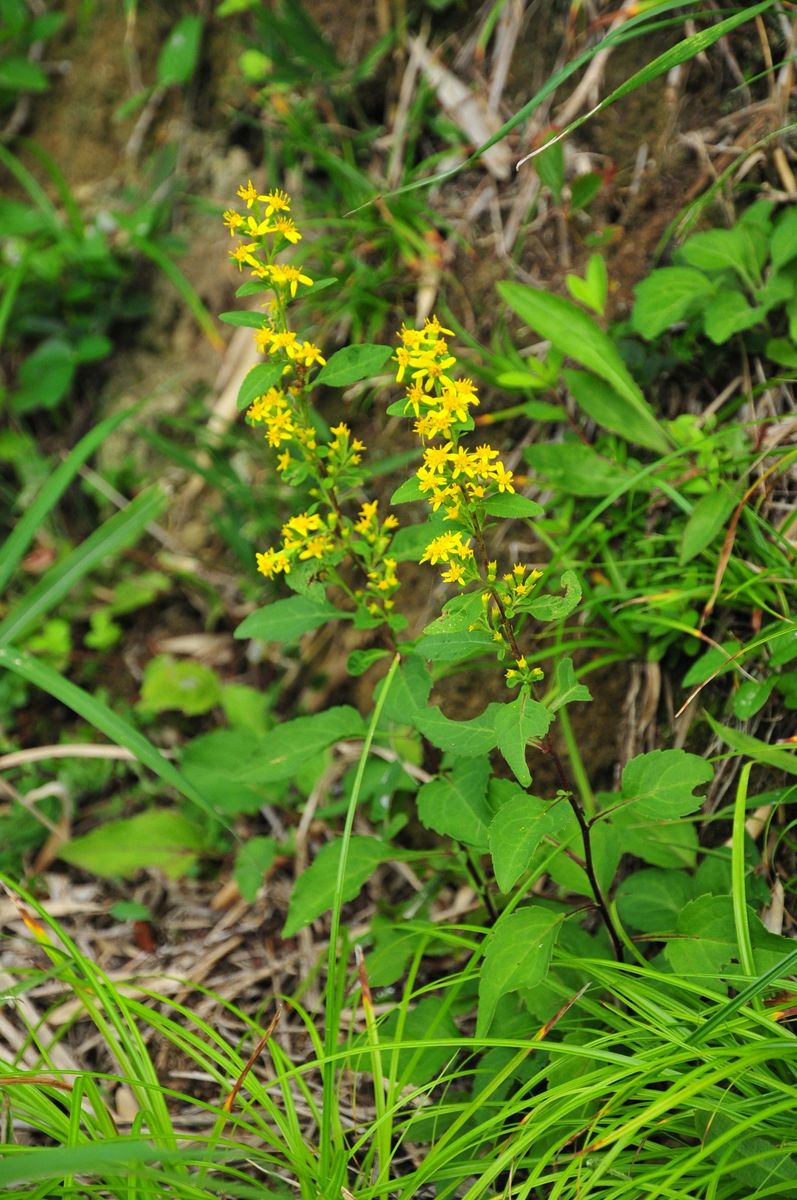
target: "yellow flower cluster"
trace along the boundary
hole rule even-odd
[[[514,477],[500,459],[499,452],[485,443],[472,451],[460,444],[460,436],[474,427],[470,410],[480,402],[472,379],[456,379],[451,372],[457,361],[445,338],[453,332],[442,326],[436,317],[431,317],[419,331],[403,326],[399,332],[400,344],[395,355],[398,382],[405,382],[406,390],[403,412],[414,419],[414,431],[425,444],[423,462],[417,473],[419,487],[434,511],[444,509],[444,519],[459,524],[465,531],[438,537],[427,549],[422,560],[446,565],[443,580],[463,586],[479,576],[466,534],[475,535],[481,528],[481,506],[494,495],[514,491]]]
[[[258,351],[281,370],[279,379],[251,402],[246,413],[251,424],[264,426],[266,442],[277,452],[277,469],[292,487],[308,482],[313,503],[310,510],[288,520],[282,528],[280,544],[257,555],[257,570],[268,578],[289,573],[300,564],[309,564],[317,575],[340,588],[371,620],[384,619],[393,606],[392,596],[398,587],[395,559],[388,554],[397,520],[391,516],[380,519],[376,500],[362,504],[356,522],[346,515],[341,501],[362,483],[361,461],[365,446],[342,421],[323,436],[314,418],[307,394],[314,368],[323,367],[326,361],[319,346],[302,338],[289,326],[287,312],[300,287],[311,288],[314,282],[299,264],[276,262],[277,255],[288,246],[297,244],[302,236],[290,215],[291,197],[279,189],[260,193],[250,180],[236,192],[245,205],[245,211],[227,210],[222,218],[231,235],[241,240],[229,256],[240,271],[247,267],[254,283],[270,295],[262,323],[253,335]],[[337,567],[345,560],[357,562],[365,583],[353,590]]]

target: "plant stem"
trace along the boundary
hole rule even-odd
[[[603,894],[595,869],[591,840],[591,830],[578,799],[572,790],[567,779],[561,759],[553,744],[550,733],[541,744],[541,748],[551,759],[559,776],[560,782],[580,829],[584,853],[585,870],[597,906],[611,940],[615,956],[618,962],[624,961],[622,940],[616,928],[607,902]]]

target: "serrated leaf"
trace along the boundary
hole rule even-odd
[[[425,827],[437,833],[483,850],[487,848],[488,828],[492,813],[486,797],[490,766],[486,757],[461,760],[456,763],[450,774],[433,780],[423,785],[416,796],[418,818]]]
[[[609,823],[619,831],[624,852],[633,855],[654,866],[665,868],[694,868],[697,859],[698,839],[694,823],[679,820],[651,822],[648,818],[640,816],[635,809],[619,808],[612,813]],[[607,804],[614,802],[616,798],[613,794],[605,798]]]
[[[479,1004],[476,1033],[477,1038],[486,1036],[492,1023],[499,1000],[504,996],[520,989],[533,988],[544,980],[549,970],[551,954],[562,922],[562,916],[542,908],[524,908],[501,919],[489,938],[482,967],[479,973]]]
[[[282,932],[284,938],[289,938],[332,907],[344,839],[336,839],[323,847],[309,867],[298,877],[291,895],[287,919]],[[342,898],[344,903],[354,899],[380,863],[388,860],[396,854],[390,846],[376,838],[354,835],[349,842]]]
[[[702,805],[704,797],[694,793],[694,789],[713,779],[713,769],[710,763],[698,756],[679,749],[657,750],[637,756],[629,762],[623,770],[621,789],[624,801],[633,806],[637,815],[654,819],[672,819],[695,811]]]
[[[388,693],[384,700],[382,712],[385,718],[400,724],[413,724],[418,713],[424,710],[432,685],[432,678],[423,660],[415,653],[404,658],[393,676]],[[381,696],[384,681],[379,682],[376,692],[377,697]]]
[[[552,718],[548,709],[543,705],[522,692],[515,701],[503,705],[496,717],[495,728],[498,748],[518,780],[524,787],[528,787],[531,781],[531,776],[526,760],[526,748],[530,739],[543,737],[547,732]]]
[[[239,390],[237,400],[237,407],[239,411],[247,408],[260,396],[265,394],[281,380],[284,368],[281,362],[264,362],[256,365],[247,373]]]
[[[708,546],[718,535],[725,525],[738,500],[738,495],[725,484],[721,484],[696,501],[682,534],[679,555],[679,564],[683,566]]]
[[[491,635],[481,629],[451,633],[436,633],[422,636],[415,645],[415,652],[426,660],[433,662],[456,662],[493,652],[496,645]]]
[[[414,723],[416,727],[434,746],[444,751],[464,757],[472,757],[489,753],[496,745],[496,719],[503,706],[492,702],[480,715],[470,720],[457,721],[447,718],[438,706],[429,706],[416,716]]]
[[[664,331],[700,309],[705,300],[714,293],[715,284],[700,271],[687,267],[665,267],[652,272],[635,287],[635,301],[631,316],[631,324],[634,331],[647,340],[653,340],[661,335]]]
[[[272,782],[292,777],[309,759],[336,742],[351,738],[361,738],[364,734],[364,723],[358,712],[350,706],[338,706],[310,716],[300,717],[284,723],[272,730],[258,741],[256,759],[245,764],[231,777],[245,783]]]
[[[373,376],[380,371],[392,353],[392,347],[368,343],[347,346],[333,354],[315,378],[313,382],[331,387],[344,387]]]
[[[762,254],[766,253],[766,235],[758,227],[740,224],[731,229],[714,229],[700,232],[691,236],[678,251],[678,258],[703,271],[719,272],[730,269],[743,278],[755,277],[763,261]]]
[[[556,834],[570,823],[572,812],[564,799],[544,800],[526,793],[522,793],[502,805],[491,821],[489,829],[489,845],[496,881],[502,892],[507,893],[527,869],[535,851],[545,837]]]
[[[249,614],[233,633],[236,639],[250,638],[287,644],[295,642],[304,634],[332,620],[345,616],[321,594],[300,595],[276,601]]]
[[[101,877],[121,876],[130,878],[143,869],[160,869],[170,878],[178,878],[195,864],[202,842],[199,823],[174,810],[152,808],[131,818],[104,823],[84,836],[73,839],[60,849],[59,856],[65,861]]]
[[[582,595],[581,585],[575,571],[567,569],[561,576],[560,585],[565,591],[564,597],[548,595],[538,597],[525,606],[525,610],[539,620],[544,621],[559,620],[568,615],[577,607]]]
[[[184,776],[202,792],[220,815],[233,817],[243,813],[256,813],[262,808],[264,801],[262,786],[242,783],[236,778],[245,764],[257,762],[259,740],[265,735],[254,736],[241,730],[217,729],[189,741],[184,750],[181,765]]]
[[[250,903],[254,903],[266,872],[276,858],[279,848],[275,839],[271,837],[259,836],[250,838],[239,848],[236,858],[234,870],[234,878],[243,899]]]
[[[629,372],[615,345],[593,320],[577,306],[564,298],[526,285],[505,282],[498,285],[499,294],[515,312],[543,337],[548,338],[555,347],[603,379],[646,419],[650,417],[650,408],[638,385]],[[669,442],[663,431],[651,430],[650,447],[664,453],[669,449]]]
[[[738,291],[724,291],[713,297],[705,306],[703,318],[706,335],[716,344],[723,344],[735,333],[740,332],[753,326],[766,315],[764,308],[750,306],[745,297]]]
[[[694,892],[692,879],[682,870],[647,869],[637,871],[619,885],[616,895],[618,911],[623,924],[634,931],[650,934],[665,934],[674,931],[682,909],[693,897]]]
[[[548,708],[551,713],[570,703],[592,701],[592,696],[587,686],[578,682],[572,660],[567,657],[557,660],[555,674],[556,688],[553,700],[549,702]]]
[[[544,514],[544,508],[536,502],[524,496],[516,494],[504,493],[492,497],[484,504],[484,510],[488,515],[514,519],[530,519]]]

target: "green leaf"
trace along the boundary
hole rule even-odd
[[[524,458],[538,474],[565,493],[580,496],[604,496],[613,491],[628,478],[629,472],[626,468],[600,455],[591,447],[575,441],[566,441],[555,445],[537,444],[524,449]]]
[[[536,598],[523,608],[527,611],[537,619],[543,621],[559,620],[568,615],[577,607],[582,595],[582,591],[579,579],[573,570],[568,569],[562,573],[559,586],[565,589],[564,597],[547,595]]]
[[[218,314],[218,319],[226,324],[236,327],[259,329],[263,326],[265,319],[263,315],[248,311],[226,311]]]
[[[590,418],[603,428],[619,435],[629,442],[657,450],[663,434],[661,427],[652,413],[641,413],[637,407],[631,404],[610,385],[595,375],[566,368],[561,374],[577,403]]]
[[[290,899],[288,915],[281,935],[285,938],[289,938],[332,907],[344,839],[336,839],[323,847],[307,870],[303,871],[296,882]],[[390,846],[376,838],[355,835],[349,840],[342,898],[344,903],[354,899],[380,863],[395,857],[395,852]]]
[[[451,1059],[451,1042],[460,1036],[449,1005],[442,996],[427,996],[407,1011],[395,1007],[380,1024],[379,1033],[381,1042],[397,1041],[404,1043],[426,1043],[422,1049],[414,1048],[401,1049],[395,1057],[391,1056],[391,1068],[400,1086],[410,1084],[419,1086],[438,1079]],[[371,975],[371,959],[369,955],[367,962],[369,981],[373,987]],[[360,1072],[367,1069],[364,1059],[359,1065]],[[358,1069],[352,1063],[352,1070]]]
[[[521,519],[530,519],[544,514],[544,508],[536,502],[522,495],[504,493],[492,497],[484,504],[484,510],[488,515],[506,518]]]
[[[497,286],[503,300],[533,329],[565,354],[605,380],[638,414],[642,422],[650,422],[648,446],[663,453],[669,449],[668,439],[658,426],[648,404],[613,343],[586,313],[569,301],[541,289],[536,289],[520,284],[504,282]]]
[[[704,310],[704,326],[706,334],[715,344],[724,344],[734,333],[742,331],[753,326],[766,315],[765,309],[758,307],[751,307],[745,297],[738,291],[724,291],[710,299]]]
[[[782,211],[776,221],[770,244],[771,265],[774,271],[785,265],[797,256],[797,209],[793,204]]]
[[[437,748],[462,757],[472,757],[489,753],[496,745],[496,719],[503,706],[492,702],[480,715],[470,720],[457,721],[447,718],[438,706],[427,707],[416,715],[414,722],[417,729]]]
[[[162,86],[183,85],[189,82],[193,76],[197,66],[203,28],[203,19],[197,15],[188,15],[179,20],[171,31],[160,51],[157,67],[157,82]]]
[[[766,252],[766,237],[760,229],[740,224],[731,229],[713,229],[693,234],[678,251],[678,258],[703,271],[719,272],[731,270],[745,280],[755,279],[763,262],[762,251]]]
[[[123,410],[100,422],[75,445],[64,461],[60,463],[43,484],[36,498],[29,504],[0,548],[0,592],[5,588],[48,513],[52,510],[83,464],[124,420],[137,411],[138,407]]]
[[[40,688],[70,708],[110,738],[112,742],[128,749],[137,760],[149,767],[152,771],[215,819],[216,813],[198,788],[170,763],[151,742],[105,704],[63,677],[47,665],[11,647],[0,646],[0,667],[9,669],[26,681]]]
[[[502,892],[508,893],[530,864],[534,852],[545,837],[555,835],[568,825],[573,817],[569,807],[564,799],[545,800],[521,791],[515,798],[503,804],[491,821],[489,829],[489,844],[496,881]]]
[[[420,482],[414,474],[398,487],[393,493],[390,498],[390,504],[394,505],[413,502],[423,499],[423,493],[420,488]]]
[[[20,56],[9,56],[0,61],[0,88],[12,92],[43,92],[50,86],[47,74],[38,64]]]
[[[553,700],[548,703],[549,712],[554,713],[560,708],[570,703],[592,701],[592,696],[586,685],[578,682],[572,660],[568,657],[557,660],[555,674],[555,690]]]
[[[141,690],[141,698],[136,707],[144,714],[151,715],[167,711],[178,711],[187,716],[195,716],[207,713],[221,701],[221,684],[214,670],[201,662],[186,660],[178,660],[167,654],[151,658],[145,669]]]
[[[432,662],[457,662],[492,652],[496,645],[491,635],[482,630],[466,631],[447,633],[435,633],[422,636],[415,645],[415,653]]]
[[[560,853],[547,865],[551,878],[567,892],[589,897],[593,896],[592,884],[578,859],[583,858],[583,845],[581,833],[575,816],[571,814],[571,820],[560,832],[558,839],[564,846],[571,849],[575,857]],[[618,865],[626,849],[622,836],[619,830],[607,821],[600,820],[591,826],[591,841],[593,864],[599,884],[604,892],[608,892],[616,875]]]
[[[198,823],[173,810],[152,808],[129,819],[106,822],[84,836],[72,839],[58,853],[66,862],[102,877],[120,876],[130,878],[143,869],[160,868],[169,878],[178,878],[195,864],[202,840]]]
[[[425,827],[445,837],[449,837],[485,851],[488,843],[488,827],[492,814],[487,799],[487,785],[490,774],[490,764],[486,757],[463,759],[456,763],[451,773],[424,784],[416,795],[418,818]]]
[[[573,298],[591,309],[599,315],[603,315],[608,294],[608,276],[604,259],[600,254],[592,254],[589,260],[585,277],[582,278],[572,273],[565,276],[565,283]]]
[[[694,790],[713,779],[713,769],[710,763],[698,756],[679,749],[658,750],[637,756],[629,762],[623,770],[621,788],[623,801],[634,806],[637,815],[654,819],[670,819],[696,811],[703,802],[704,797],[694,794]]]
[[[738,661],[735,657],[741,648],[739,643],[734,640],[730,640],[718,645],[713,646],[695,660],[682,679],[682,687],[686,688],[707,682],[711,678],[733,669]]]
[[[258,812],[264,806],[263,786],[242,783],[236,777],[244,765],[256,761],[260,740],[264,735],[254,735],[240,730],[216,729],[211,732],[192,739],[183,750],[181,769],[185,777],[197,786],[212,804],[216,812],[230,817]]]
[[[686,318],[701,308],[706,299],[714,294],[716,285],[701,272],[687,267],[665,267],[652,272],[635,287],[635,301],[631,316],[632,329],[648,341],[656,339],[667,329]]]
[[[502,996],[522,989],[533,988],[544,980],[548,972],[551,955],[562,921],[561,915],[542,908],[523,908],[501,919],[490,936],[479,976],[479,1004],[476,1033],[477,1038],[486,1036],[492,1023],[498,1003]]]
[[[724,484],[719,484],[716,488],[700,498],[695,504],[682,534],[679,555],[679,563],[683,566],[708,546],[726,525],[729,517],[738,501],[737,493]]]
[[[389,651],[377,649],[353,650],[347,658],[346,669],[348,674],[353,677],[360,677],[374,664],[388,656]]]
[[[236,858],[234,870],[234,878],[243,899],[251,903],[255,901],[266,872],[272,864],[280,849],[274,838],[263,836],[249,838],[239,849]]]
[[[621,808],[612,812],[609,822],[619,833],[623,851],[652,865],[664,868],[694,868],[697,859],[698,843],[697,832],[693,823],[680,820],[651,822],[649,818],[640,816],[634,808]],[[616,796],[612,794],[604,798],[607,805],[616,802]]]
[[[678,870],[649,869],[637,871],[621,883],[615,896],[620,917],[624,925],[635,931],[650,934],[666,934],[674,931],[682,909],[693,897],[693,882],[685,872]]]
[[[23,636],[72,590],[75,584],[105,559],[110,557],[137,540],[166,504],[166,495],[158,485],[139,494],[124,509],[116,513],[95,530],[60,562],[51,567],[14,607],[0,624],[0,642],[11,642]]]
[[[365,343],[347,346],[333,354],[314,379],[314,383],[334,387],[345,387],[364,379],[371,377],[380,371],[393,352],[390,346]]]
[[[256,365],[247,373],[239,390],[237,401],[237,407],[239,411],[248,408],[258,397],[267,393],[271,387],[275,386],[282,378],[284,367],[281,362],[264,362]],[[261,325],[263,318],[259,318]]]
[[[731,704],[733,713],[736,718],[743,721],[748,720],[760,710],[769,698],[777,680],[777,676],[772,676],[762,681],[752,679],[744,680],[733,694]]]
[[[76,362],[72,346],[56,337],[42,343],[24,360],[18,374],[16,390],[11,394],[11,406],[13,411],[19,414],[41,409],[54,409],[70,388],[75,374]]]
[[[791,749],[772,746],[752,736],[725,726],[714,719],[710,714],[706,713],[706,718],[713,729],[730,748],[756,761],[793,775],[797,775],[797,758]]]
[[[495,727],[498,748],[518,780],[524,787],[528,787],[531,781],[531,776],[526,760],[526,748],[529,740],[543,737],[547,732],[552,718],[549,710],[545,706],[529,697],[525,692],[521,693],[515,701],[503,705],[496,718]]]
[[[234,637],[238,639],[247,638],[290,644],[294,643],[304,634],[343,615],[326,598],[321,589],[302,595],[298,595],[274,602],[249,614],[235,630]]]
[[[731,896],[702,895],[693,900],[682,909],[677,922],[676,935],[665,947],[665,956],[674,972],[687,979],[715,981],[720,974],[738,974],[738,965],[729,971],[730,961],[738,958],[739,950]],[[778,963],[793,946],[792,940],[767,933],[753,909],[747,909],[756,970],[764,971]]]
[[[336,742],[351,738],[363,738],[364,726],[359,713],[349,706],[339,706],[308,716],[300,717],[282,724],[269,732],[258,741],[256,759],[241,766],[234,778],[246,783],[271,782],[289,778],[312,757]]]
[[[57,1180],[74,1175],[101,1175],[108,1178],[117,1174],[131,1179],[143,1176],[148,1163],[156,1163],[160,1166],[179,1163],[183,1156],[182,1151],[170,1151],[161,1146],[153,1146],[151,1142],[125,1137],[119,1141],[100,1141],[73,1146],[55,1146],[31,1150],[22,1148],[0,1163],[0,1187],[19,1183],[27,1185],[37,1181]],[[49,1187],[46,1192],[53,1193]]]

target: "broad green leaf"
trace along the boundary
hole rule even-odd
[[[264,836],[250,837],[240,847],[237,854],[234,869],[234,878],[243,899],[252,904],[255,900],[266,872],[278,854],[279,848],[275,838]]]
[[[246,783],[271,782],[292,777],[307,760],[338,741],[351,738],[362,738],[364,734],[363,720],[355,709],[347,705],[331,708],[310,716],[300,717],[281,724],[258,741],[256,760],[243,765],[232,778]]]
[[[198,787],[212,804],[215,811],[228,817],[259,812],[265,800],[262,785],[241,783],[236,777],[245,765],[256,763],[263,734],[254,736],[240,730],[216,729],[191,740],[185,747],[180,765],[184,776]]]
[[[496,1008],[501,997],[521,989],[533,988],[544,980],[548,973],[551,955],[563,917],[544,908],[522,908],[501,919],[489,938],[482,967],[479,973],[479,1004],[476,1033],[477,1038],[486,1036],[492,1023]]]
[[[188,83],[193,76],[197,66],[203,28],[203,19],[197,15],[187,15],[177,22],[172,29],[160,51],[157,67],[157,81],[160,86],[184,85]]]
[[[0,88],[10,92],[41,92],[47,90],[49,83],[48,75],[37,63],[33,62],[22,56],[9,56],[0,61]]]
[[[460,721],[450,719],[443,714],[439,706],[429,706],[416,716],[414,723],[420,732],[435,746],[440,749],[462,757],[472,757],[489,753],[496,745],[496,719],[503,706],[491,702],[480,715],[472,719]]]
[[[573,298],[591,309],[599,315],[603,315],[608,294],[608,276],[604,259],[600,254],[592,254],[589,260],[585,277],[582,278],[572,273],[565,276],[565,283]]]
[[[140,537],[148,524],[154,520],[166,503],[166,495],[159,486],[154,486],[135,497],[124,509],[116,513],[95,530],[60,562],[55,564],[14,607],[0,624],[0,642],[6,643],[19,639],[70,592],[74,585],[106,558],[118,553]]]
[[[770,244],[770,251],[772,268],[776,271],[788,263],[797,256],[797,208],[792,204],[781,212],[776,221]]]
[[[366,967],[370,987],[388,987],[397,982],[404,973],[408,962],[422,941],[435,936],[437,931],[433,925],[416,920],[411,924],[401,924],[392,919],[377,912],[371,920],[369,932],[373,944],[366,957]]]
[[[247,373],[239,390],[237,400],[237,407],[239,411],[248,408],[258,397],[267,393],[270,388],[276,386],[282,378],[284,367],[283,362],[264,362],[256,365]],[[257,319],[262,325],[262,316]]]
[[[139,410],[134,408],[123,410],[102,421],[87,433],[74,447],[64,461],[59,464],[43,485],[37,496],[16,522],[13,529],[0,548],[0,592],[4,589],[27,550],[48,513],[52,510],[83,464],[122,422]]]
[[[424,628],[424,634],[447,634],[459,632],[464,632],[481,617],[483,609],[480,592],[469,592],[453,596],[446,604],[441,614]]]
[[[103,823],[86,835],[73,839],[61,848],[59,854],[66,862],[102,877],[133,877],[139,870],[157,868],[171,878],[178,878],[194,865],[202,845],[201,826],[175,810],[151,808],[131,818]]]
[[[578,404],[588,416],[600,426],[623,437],[626,441],[653,449],[659,448],[663,432],[658,422],[651,412],[642,412],[621,395],[607,382],[595,375],[566,368],[562,374],[569,389]]]
[[[433,539],[446,532],[450,532],[451,527],[435,515],[428,520],[421,523],[410,525],[404,525],[395,532],[391,545],[390,552],[391,556],[399,562],[411,561],[417,564],[426,548]]]
[[[484,510],[488,515],[506,518],[521,519],[530,519],[544,514],[544,508],[536,502],[524,496],[516,494],[504,493],[495,496],[488,500],[484,506]]]
[[[629,477],[628,469],[600,455],[591,447],[575,441],[564,442],[553,445],[537,444],[524,449],[524,457],[534,471],[566,494],[581,496],[603,496],[612,492]]]
[[[747,721],[760,710],[769,698],[778,678],[774,675],[760,681],[755,679],[744,680],[732,695],[731,705],[734,716],[739,720]]]
[[[635,301],[631,316],[632,329],[648,341],[658,338],[663,332],[700,309],[707,298],[713,295],[716,285],[701,272],[687,267],[665,267],[652,272],[635,287]]]
[[[23,362],[18,373],[15,390],[11,394],[10,404],[13,411],[20,414],[40,409],[53,409],[69,390],[72,384],[77,364],[73,348],[69,343],[58,338],[52,338],[40,344]]]
[[[682,534],[679,555],[679,565],[684,565],[707,547],[718,535],[725,526],[730,515],[738,501],[738,494],[723,483],[697,500]]]
[[[399,724],[413,724],[418,713],[424,710],[432,685],[432,678],[424,661],[416,653],[405,656],[394,674],[390,685],[390,689],[384,701],[383,716]],[[376,693],[378,698],[384,685],[384,681],[380,681]]]
[[[738,974],[738,965],[729,971],[729,964],[738,957],[739,950],[731,896],[701,895],[683,908],[677,922],[675,937],[665,945],[665,956],[674,972],[687,979],[715,981],[720,974]],[[792,940],[767,933],[753,909],[748,909],[748,918],[756,969],[762,972],[777,964],[793,946]]]
[[[336,839],[323,847],[309,867],[297,879],[291,895],[287,919],[282,932],[284,938],[289,938],[332,907],[344,839]],[[349,840],[342,898],[344,903],[354,899],[379,864],[395,856],[395,852],[390,846],[376,838],[355,835]]]
[[[742,278],[751,281],[755,280],[766,255],[767,243],[766,234],[759,227],[739,224],[730,229],[713,229],[696,233],[688,239],[678,251],[678,258],[701,270],[718,272],[731,270]]]
[[[291,644],[298,640],[302,635],[328,622],[344,615],[329,602],[323,592],[314,590],[309,593],[276,601],[249,614],[233,633],[235,638],[247,638]]]
[[[528,787],[531,781],[531,776],[526,760],[526,748],[530,740],[543,737],[547,732],[552,718],[548,708],[522,692],[515,701],[504,704],[496,717],[495,728],[498,748],[518,780],[524,787]]]
[[[498,291],[504,301],[533,329],[565,354],[602,378],[640,414],[642,420],[649,420],[651,424],[649,447],[662,452],[669,450],[669,442],[663,431],[658,428],[649,406],[610,338],[597,326],[593,319],[568,300],[542,290],[515,283],[504,282],[498,285]]]
[[[687,688],[707,682],[711,678],[716,677],[736,667],[739,661],[738,654],[741,648],[740,644],[734,640],[730,640],[718,645],[713,646],[695,660],[681,681],[682,687]]]
[[[492,814],[487,799],[487,786],[490,774],[490,764],[486,757],[459,760],[450,773],[423,785],[416,797],[418,818],[425,827],[445,837],[485,850],[488,843],[488,827]]]
[[[583,859],[583,840],[577,821],[571,812],[569,823],[560,830],[557,840],[572,851],[574,858],[561,853],[551,861],[548,868],[551,878],[569,893],[592,897],[592,886],[584,869],[576,859]],[[620,861],[627,848],[619,830],[607,821],[598,821],[591,826],[591,845],[594,868],[599,884],[606,894],[611,887]],[[548,853],[545,849],[539,853]]]
[[[421,490],[419,481],[415,475],[413,475],[398,487],[392,494],[390,498],[390,504],[395,505],[413,502],[423,499],[423,493]]]
[[[694,790],[713,779],[713,769],[710,763],[698,756],[679,749],[658,750],[637,756],[629,762],[623,770],[621,788],[624,801],[633,806],[637,815],[657,820],[667,820],[696,811],[702,805],[704,797],[694,794]]]
[[[592,701],[592,696],[586,685],[578,682],[571,658],[567,657],[558,660],[556,664],[555,677],[555,690],[553,700],[548,703],[548,708],[551,713],[570,703]]]
[[[697,859],[698,841],[695,824],[681,820],[651,822],[649,818],[640,816],[635,808],[615,809],[608,822],[619,831],[624,852],[632,855],[653,866],[665,868],[694,868]],[[616,795],[610,794],[603,798],[607,806],[616,802]]]
[[[530,864],[533,854],[542,840],[549,835],[555,835],[568,825],[573,817],[567,801],[560,797],[552,800],[544,800],[527,793],[520,793],[513,799],[503,804],[491,821],[489,829],[489,844],[496,881],[502,892],[508,893]]]
[[[158,655],[151,659],[145,669],[141,689],[141,697],[137,707],[141,713],[148,716],[167,711],[178,711],[187,716],[204,715],[221,702],[221,682],[213,669],[200,662],[189,660],[178,660],[169,655]]]
[[[785,338],[769,338],[765,347],[765,354],[780,366],[784,366],[791,371],[797,370],[797,346],[792,340]]]
[[[710,714],[706,712],[705,716],[712,728],[730,748],[756,761],[797,776],[797,756],[791,748],[773,746],[750,735],[723,725],[714,719]]]
[[[559,620],[568,615],[577,607],[582,595],[582,589],[578,578],[575,572],[568,569],[561,576],[560,585],[565,591],[564,597],[545,595],[537,597],[530,602],[524,609],[540,621],[548,621]]]
[[[415,652],[430,662],[454,662],[494,652],[495,643],[491,635],[483,630],[466,630],[461,632],[425,634],[416,643]]]
[[[723,291],[709,300],[704,309],[703,319],[706,335],[716,344],[723,344],[735,333],[750,328],[759,322],[766,314],[762,307],[752,307],[741,293],[736,291]]]
[[[373,344],[356,344],[343,348],[332,355],[314,379],[314,384],[323,384],[330,387],[345,387],[374,375],[380,371],[392,354],[392,347]]]
[[[694,891],[692,879],[682,870],[647,869],[637,871],[622,882],[617,889],[616,900],[620,917],[624,925],[637,932],[652,934],[673,933],[682,909],[693,897]]]

